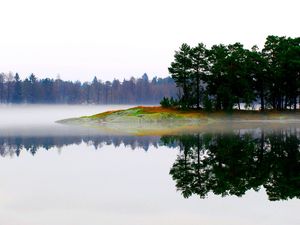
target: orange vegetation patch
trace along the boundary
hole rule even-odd
[[[171,112],[175,113],[173,112],[178,112],[178,109],[172,108],[165,108],[158,106],[139,106],[132,109],[140,109],[144,111],[142,112],[149,113],[160,113],[167,112],[171,113]]]
[[[125,111],[123,110],[112,110],[110,111],[105,111],[105,112],[93,115],[92,117],[98,118],[102,118],[117,112]]]
[[[101,119],[119,112],[130,112],[130,110],[135,110],[139,114],[161,114],[168,113],[181,117],[190,118],[209,119],[207,118],[216,119],[237,119],[250,120],[269,119],[288,118],[292,117],[299,116],[299,112],[288,112],[266,111],[265,112],[246,110],[234,110],[230,112],[220,111],[208,112],[202,111],[204,110],[190,109],[186,110],[175,108],[170,107],[166,108],[159,106],[139,106],[133,108],[122,110],[118,110],[108,111],[91,116],[90,118],[97,118]],[[137,115],[133,111],[133,115]]]
[[[193,110],[194,109],[185,110],[169,107],[167,108],[159,106],[137,106],[139,107],[135,107],[135,109],[140,109],[145,113],[169,113],[182,114],[182,115],[195,117],[196,116],[198,117],[205,114],[207,114],[202,111],[196,110],[197,109]]]
[[[131,110],[139,110],[139,113],[142,114],[149,114],[162,113],[160,114],[166,113],[170,113],[174,115],[182,116],[186,117],[195,118],[206,117],[207,115],[208,114],[202,111],[190,109],[189,110],[185,110],[169,107],[171,108],[166,108],[158,106],[138,106],[136,107],[123,110],[116,110],[108,111],[91,116],[91,118],[100,118],[98,119],[104,118],[115,113],[121,112],[125,112]]]

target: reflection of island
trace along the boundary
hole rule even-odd
[[[94,146],[96,150],[100,148],[104,145],[113,145],[114,147],[118,147],[122,145],[129,147],[132,149],[141,148],[147,151],[151,145],[152,146],[157,147],[159,143],[160,138],[155,136],[110,136],[82,135],[70,136],[66,135],[50,136],[23,136],[0,136],[0,155],[4,157],[8,155],[15,155],[19,156],[22,150],[29,152],[33,155],[41,148],[48,150],[54,147],[60,148],[66,146],[74,144],[78,145],[83,143]]]
[[[187,135],[165,136],[161,137],[157,136],[130,136],[98,135],[94,134],[86,135],[78,133],[78,134],[42,135],[4,135],[0,136],[0,155],[4,157],[14,155],[19,156],[22,151],[30,152],[33,156],[40,149],[44,149],[48,150],[54,147],[60,148],[66,146],[76,144],[76,145],[85,144],[93,146],[97,149],[107,145],[112,145],[116,148],[122,145],[129,147],[133,149],[139,148],[147,151],[150,146],[158,147],[163,145],[172,148],[179,148],[180,152],[170,171],[171,176],[175,180],[177,189],[182,192],[184,197],[188,197],[194,194],[198,195],[202,198],[206,197],[210,192],[220,196],[232,195],[241,196],[245,194],[247,190],[253,189],[257,191],[263,186],[266,190],[270,200],[276,200],[294,198],[300,198],[300,130],[297,128],[286,128],[275,131],[258,129],[228,131],[213,133],[204,132]]]
[[[268,132],[260,131],[233,133],[213,134],[199,134],[184,136],[166,136],[161,139],[166,145],[175,142],[179,144],[181,151],[171,169],[170,173],[175,181],[177,189],[186,197],[196,194],[202,198],[206,197],[209,192],[223,196],[230,195],[243,196],[247,190],[252,189],[258,191],[262,186],[265,188],[270,200],[276,200],[294,198],[300,198],[300,147],[299,130],[294,129],[292,130],[283,130],[275,132]]]

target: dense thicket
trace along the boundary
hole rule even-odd
[[[263,49],[259,50],[257,46],[252,47],[252,49],[245,49],[242,44],[238,43],[227,45],[215,45],[208,49],[201,43],[194,47],[191,47],[187,44],[183,44],[178,51],[175,51],[174,60],[169,68],[169,72],[182,92],[178,103],[181,107],[194,108],[205,108],[209,110],[230,110],[236,107],[241,109],[241,105],[248,107],[259,105],[262,110],[268,108],[280,110],[289,109],[295,109],[299,106],[300,82],[300,38],[268,36]],[[165,98],[163,104],[169,104]]]
[[[12,73],[5,74],[1,72],[0,77],[0,103],[57,103],[61,104],[65,103],[72,104],[83,104],[81,103],[91,104],[157,104],[164,96],[175,97],[178,91],[172,78],[169,77],[161,79],[156,77],[149,81],[147,74],[145,74],[140,78],[137,79],[133,78],[121,82],[116,79],[111,82],[109,81],[103,82],[95,77],[92,82],[86,82],[82,83],[78,81],[74,82],[70,81],[64,81],[60,79],[51,79],[47,78],[43,79],[39,79],[33,74],[23,80],[21,80],[18,74],[13,75]]]

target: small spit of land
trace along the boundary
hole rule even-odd
[[[113,131],[123,133],[125,132],[137,135],[140,134],[146,135],[153,134],[177,133],[198,130],[217,129],[229,124],[231,128],[252,128],[256,126],[281,126],[287,123],[289,124],[300,123],[300,112],[296,111],[292,112],[266,111],[262,112],[258,111],[242,110],[238,110],[230,112],[207,112],[199,110],[185,110],[173,108],[165,108],[157,106],[149,107],[140,106],[138,107],[131,108],[124,110],[109,111],[89,116],[84,116],[77,118],[73,118],[56,121],[59,123],[73,125],[87,126],[107,130],[109,133]]]

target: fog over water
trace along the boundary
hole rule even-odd
[[[1,113],[0,122],[0,135],[14,135],[18,134],[25,135],[56,135],[60,134],[67,135],[78,134],[78,131],[82,133],[82,129],[78,128],[64,126],[54,122],[55,121],[68,118],[77,117],[96,114],[109,110],[126,109],[134,106],[130,105],[101,105],[103,106],[95,105],[28,105],[0,105],[0,115]],[[83,132],[87,132],[86,130]]]
[[[240,197],[228,195],[224,197],[210,193],[202,200],[197,194],[197,189],[191,189],[196,193],[187,198],[182,197],[182,189],[190,183],[182,184],[178,175],[187,173],[180,163],[186,153],[193,169],[198,137],[211,141],[212,165],[218,165],[216,160],[223,155],[216,155],[215,149],[229,146],[228,151],[230,156],[241,156],[240,160],[226,161],[227,154],[223,156],[230,169],[231,161],[239,163],[240,168],[244,160],[254,172],[260,171],[256,157],[262,142],[265,149],[262,159],[267,168],[286,168],[285,164],[275,164],[276,161],[288,162],[293,168],[293,179],[298,176],[299,170],[297,158],[299,154],[298,146],[300,137],[298,125],[285,128],[273,133],[269,130],[265,134],[262,129],[253,129],[249,134],[244,130],[238,130],[229,135],[223,133],[209,134],[203,133],[183,136],[118,136],[99,134],[97,130],[75,128],[54,123],[54,121],[66,118],[93,114],[109,110],[132,107],[130,106],[99,106],[33,105],[8,106],[0,105],[0,149],[2,157],[0,157],[0,224],[11,225],[84,225],[88,224],[125,225],[151,225],[155,224],[174,225],[184,224],[191,225],[205,224],[210,225],[224,224],[229,225],[267,225],[298,224],[299,199],[295,197],[299,194],[297,188],[291,193],[284,190],[276,190],[280,198],[284,193],[294,198],[288,200],[270,201],[263,186],[259,192],[250,189]],[[233,176],[233,182],[225,179],[231,189],[237,176],[247,180],[252,171],[244,171]],[[282,156],[294,156],[278,160],[280,153],[278,147],[292,146]],[[292,183],[291,188],[297,187],[297,183]],[[269,146],[276,146],[273,151]],[[276,179],[286,185],[285,181]],[[226,178],[226,173],[220,177]],[[277,174],[273,170],[269,173]],[[239,147],[243,149],[239,152]]]
[[[0,110],[1,114],[0,121],[1,127],[15,127],[38,126],[49,126],[58,125],[53,122],[61,119],[73,117],[78,117],[86,115],[91,115],[110,110],[124,109],[134,107],[130,105],[75,105],[30,105],[22,104],[20,105],[0,105]]]

